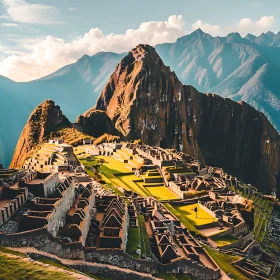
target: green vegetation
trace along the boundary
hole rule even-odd
[[[143,215],[139,214],[138,217],[138,227],[136,228],[129,228],[128,233],[128,240],[126,249],[127,253],[136,258],[139,258],[139,256],[136,252],[140,244],[141,254],[143,256],[150,257],[152,256],[149,239],[146,228],[145,220]]]
[[[211,216],[201,208],[199,207],[198,203],[189,205],[181,206],[174,206],[175,210],[181,214],[181,216],[186,217],[193,226],[198,226],[207,224],[212,223],[217,221],[216,219]],[[197,217],[196,218],[196,213],[193,209],[197,207],[198,211],[197,213]]]
[[[254,228],[253,232],[256,237],[256,240],[260,243],[262,243],[264,236],[265,238],[267,228],[273,209],[273,201],[270,199],[264,196],[259,192],[257,192],[254,194],[248,194],[246,190],[249,188],[245,185],[240,183],[239,185],[239,189],[236,189],[233,185],[232,188],[235,193],[238,193],[244,197],[249,200],[252,200],[254,203]]]
[[[27,256],[23,253],[21,252],[20,252],[4,247],[0,247],[0,252],[5,253],[6,253],[18,256],[25,257]]]
[[[99,178],[97,178],[96,174],[92,171],[86,168],[86,171],[88,175],[101,182],[101,180],[106,184],[108,188],[112,189],[116,194],[122,194],[118,188],[119,187],[128,190],[132,190],[142,196],[156,196],[156,198],[160,200],[173,199],[179,199],[176,195],[164,186],[158,186],[158,183],[152,184],[145,184],[150,186],[148,187],[143,187],[144,183],[139,177],[135,176],[133,172],[125,167],[125,164],[111,157],[107,156],[94,156],[89,160],[80,158],[80,162],[85,166],[92,167],[96,166],[100,160],[104,160],[104,163],[100,166],[99,170],[100,170]],[[75,152],[83,156],[83,150],[76,148]],[[150,172],[158,172],[157,170],[153,170]],[[150,179],[154,176],[149,176]]]
[[[177,196],[167,188],[164,186],[159,186],[155,187],[146,187],[146,188],[150,193],[153,197],[154,195],[156,199],[161,200],[169,200],[178,199],[178,196]]]
[[[139,227],[134,228],[130,227],[128,230],[128,239],[126,247],[126,252],[135,258],[138,258],[139,256],[136,252],[140,243],[140,231]]]
[[[157,274],[156,277],[166,280],[195,280],[196,278],[192,276],[190,276],[186,274],[174,274],[162,272],[161,272]]]
[[[238,239],[235,237],[229,235],[225,235],[223,236],[211,236],[211,238],[219,247],[223,247],[224,246],[229,245],[237,241]]]
[[[79,271],[77,271],[68,267],[53,261],[49,259],[43,258],[39,258],[37,261],[47,264],[51,265],[51,266],[59,268],[72,272],[79,273]],[[90,277],[96,280],[108,280],[112,278],[98,274],[96,275],[93,275],[89,273],[83,273]]]
[[[82,142],[84,138],[88,138],[89,136],[81,132],[74,128],[64,128],[52,133],[51,132],[50,139],[57,137],[57,138],[61,138],[63,139],[65,143],[72,145],[76,145]],[[90,138],[92,138],[91,136]]]
[[[203,191],[198,191],[186,192],[184,195],[184,199],[189,199],[197,197],[199,197],[203,196],[207,194],[207,191],[205,190],[201,190]]]
[[[117,141],[121,138],[119,136],[115,136],[107,134],[105,134],[97,138],[94,142],[95,145],[98,145],[103,143],[106,142],[108,143]]]
[[[149,239],[146,228],[145,220],[143,215],[138,215],[138,221],[140,232],[140,236],[141,251],[142,255],[144,255],[148,257],[150,257],[152,256]]]
[[[249,279],[246,277],[241,273],[234,267],[231,264],[231,263],[239,260],[241,258],[239,257],[226,254],[219,252],[216,251],[207,246],[202,245],[207,252],[214,260],[223,271],[229,275],[230,275],[231,278],[235,280],[244,280]]]
[[[163,203],[166,208],[181,221],[184,226],[192,233],[197,235],[201,235],[201,234],[194,226],[191,222],[185,215],[181,215],[177,210],[168,203]]]
[[[77,279],[65,272],[55,270],[50,267],[44,267],[38,264],[31,263],[31,262],[16,258],[0,253],[0,261],[1,265],[0,268],[0,279],[7,280],[15,280],[13,279],[21,280],[25,280],[29,279],[36,280],[47,280],[51,279],[62,280],[66,280]]]

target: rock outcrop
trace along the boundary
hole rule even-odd
[[[280,138],[278,133],[263,113],[259,112],[244,102],[237,102],[212,94],[202,94],[192,87],[183,85],[169,68],[165,66],[153,47],[146,45],[139,45],[131,51],[121,61],[102,92],[97,102],[95,109],[105,111],[117,128],[127,140],[142,139],[143,143],[165,147],[174,147],[191,155],[200,160],[205,164],[220,166],[227,172],[238,177],[245,182],[253,184],[265,193],[280,193],[280,165],[279,154]]]
[[[31,114],[23,130],[19,139],[11,162],[10,167],[20,167],[24,161],[36,148],[40,144],[49,137],[51,133],[63,128],[69,128],[73,126],[68,119],[64,116],[59,106],[55,105],[54,101],[50,100],[46,100],[35,108]]]
[[[81,131],[84,133],[94,137],[98,137],[106,133],[113,135],[119,135],[120,133],[116,130],[112,121],[104,111],[97,110],[93,109],[90,109],[83,114],[78,116],[76,123]]]

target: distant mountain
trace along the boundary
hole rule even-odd
[[[245,182],[253,184],[265,193],[277,193],[279,197],[280,187],[280,137],[278,133],[263,113],[259,112],[244,102],[235,102],[230,99],[213,94],[205,94],[201,93],[191,86],[186,86],[181,83],[175,74],[163,62],[153,47],[146,45],[139,45],[128,53],[121,61],[102,92],[93,110],[105,111],[116,127],[121,133],[124,139],[129,140],[141,139],[143,143],[151,145],[159,145],[165,148],[174,148],[187,153],[208,165],[223,167],[225,171],[237,177]],[[84,114],[84,123],[90,123],[90,115]]]
[[[278,83],[278,78],[280,70],[280,38],[280,33],[276,34],[269,32],[258,37],[249,34],[244,39],[237,33],[230,34],[226,37],[213,37],[199,29],[189,35],[180,38],[174,43],[167,43],[156,46],[156,49],[165,64],[170,66],[184,84],[190,84],[194,86],[199,90],[203,92],[212,92],[237,101],[243,100],[254,107],[258,110],[264,112],[276,127],[280,131],[280,83]]]
[[[5,166],[8,166],[18,139],[28,117],[35,107],[40,103],[47,99],[51,99],[61,106],[62,110],[69,118],[72,122],[82,112],[89,109],[96,101],[97,97],[108,80],[115,67],[124,54],[106,53],[102,52],[90,57],[86,55],[81,58],[75,63],[64,67],[49,76],[34,81],[21,83],[14,82],[4,77],[0,77],[0,163],[4,163]]]
[[[278,83],[278,73],[280,73],[280,33],[276,34],[270,32],[256,36],[249,34],[243,39],[238,33],[231,33],[226,37],[213,37],[199,29],[194,32],[178,39],[175,43],[165,43],[155,47],[163,62],[170,67],[184,84],[190,84],[196,87],[200,92],[212,92],[237,101],[243,100],[265,114],[280,132],[280,83]],[[61,106],[63,111],[71,121],[75,120],[76,116],[89,109],[91,105],[95,103],[96,99],[113,72],[117,64],[125,54],[106,53],[102,52],[91,57],[86,55],[73,64],[65,66],[54,73],[44,78],[26,83],[17,83],[0,76],[0,99],[1,103],[0,118],[0,163],[3,162],[7,166],[11,158],[17,140],[28,116],[37,105],[47,99],[51,99]]]
[[[249,34],[245,37],[247,39],[253,43],[255,43],[259,45],[262,45],[276,47],[280,47],[280,32],[279,32],[276,34],[270,31],[266,32],[268,33],[262,33],[259,37]]]

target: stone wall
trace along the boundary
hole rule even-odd
[[[20,209],[23,204],[25,204],[28,194],[28,192],[26,188],[23,188],[19,190],[20,193],[13,198],[15,199],[11,199],[10,202],[0,209],[0,226],[4,224],[3,223],[7,221]]]
[[[66,219],[66,215],[67,211],[71,208],[75,199],[75,186],[73,181],[72,180],[69,186],[66,190],[64,190],[62,198],[57,202],[55,204],[55,208],[52,213],[48,220],[47,230],[54,236],[56,236],[59,229],[59,228],[64,226]]]
[[[65,243],[61,242],[58,238],[54,238],[46,229],[46,227],[42,228],[28,231],[12,234],[0,233],[0,246],[13,247],[33,247],[44,252],[50,253],[60,257],[72,259],[77,259],[84,260],[84,253],[83,249],[82,244],[78,242],[74,243]]]
[[[153,261],[149,261],[138,259],[136,259],[125,253],[122,250],[118,249],[113,249],[109,250],[105,249],[87,248],[85,248],[85,260],[91,262],[97,262],[109,264],[120,267],[142,272],[156,274],[158,270],[158,263]]]
[[[81,262],[79,261],[65,262],[64,259],[60,259],[54,256],[43,254],[31,252],[26,254],[31,258],[35,260],[42,258],[50,259],[52,261],[58,263],[76,270],[80,272],[89,273],[92,275],[103,275],[109,277],[110,279],[123,280],[129,280],[133,279],[140,280],[149,280],[158,279],[150,275],[136,272],[132,270],[128,269],[124,269],[117,267],[97,263]]]
[[[221,272],[219,268],[215,270],[212,269],[204,266],[197,262],[190,259],[180,258],[177,259],[173,260],[172,259],[172,263],[167,265],[163,265],[162,264],[161,269],[168,272],[176,271],[178,273],[184,273],[195,276],[195,277],[199,279],[212,280],[220,279]]]
[[[82,233],[82,242],[83,246],[85,245],[91,221],[92,212],[95,204],[95,194],[93,188],[91,189],[92,193],[88,199],[89,204],[88,205],[86,208],[85,210],[84,208],[85,215],[84,219],[83,219],[81,231]]]

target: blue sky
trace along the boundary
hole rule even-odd
[[[269,30],[277,33],[280,29],[280,22],[278,18],[280,14],[280,2],[276,0],[268,0],[264,1],[256,0],[197,0],[193,1],[187,0],[152,0],[132,1],[124,0],[120,1],[106,0],[99,1],[95,0],[0,0],[0,74],[18,81],[26,81],[41,77],[50,73],[66,64],[74,62],[85,53],[92,55],[99,51],[111,51],[120,52],[128,50],[138,43],[142,42],[154,45],[159,43],[175,41],[179,37],[191,32],[198,27],[214,36],[224,36],[231,32],[240,32],[244,37],[248,32],[258,35]]]

